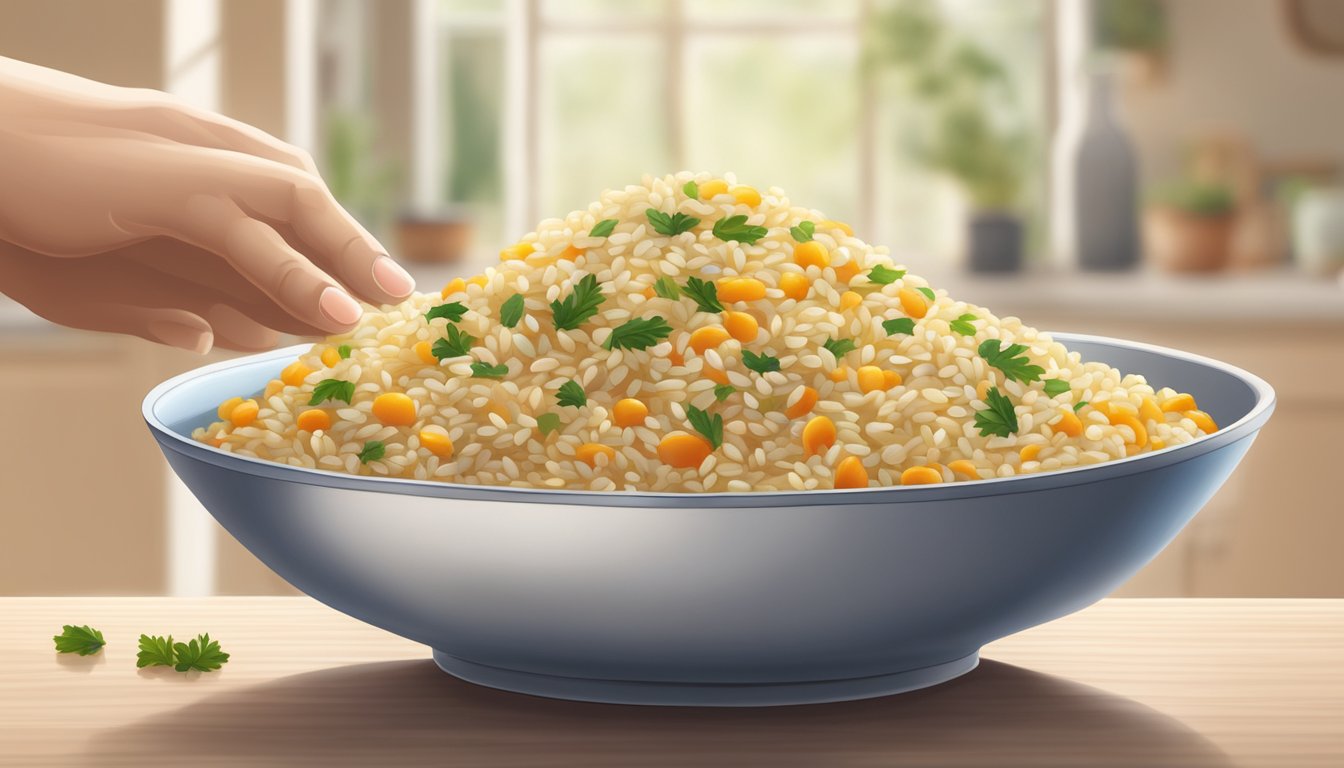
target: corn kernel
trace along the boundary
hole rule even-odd
[[[817,223],[817,230],[834,229],[838,229],[848,236],[853,236],[853,229],[847,223],[831,220],[824,220]]]
[[[810,287],[810,282],[806,276],[799,273],[789,272],[780,275],[779,287],[786,297],[800,301],[807,297]]]
[[[372,407],[373,416],[386,426],[407,426],[415,422],[418,409],[414,401],[408,396],[402,393],[382,393],[374,401]]]
[[[828,375],[831,380],[838,383],[846,380],[848,376],[848,368],[842,365],[832,370]]]
[[[1071,437],[1077,437],[1081,435],[1083,431],[1083,426],[1081,420],[1078,416],[1072,409],[1066,408],[1061,411],[1061,419],[1052,426],[1055,430]]]
[[[923,318],[928,312],[928,302],[924,295],[914,289],[902,287],[898,292],[898,297],[904,312],[910,317],[917,319]]]
[[[730,333],[721,326],[705,326],[691,333],[689,341],[689,346],[701,355],[707,349],[716,348],[731,337]]]
[[[242,401],[231,410],[229,417],[230,422],[236,427],[244,427],[249,425],[254,422],[257,417],[259,410],[259,406],[257,402],[252,399]]]
[[[1184,411],[1182,415],[1194,422],[1199,429],[1207,434],[1212,434],[1218,431],[1218,427],[1212,418],[1204,411],[1191,409],[1193,410]]]
[[[1146,421],[1152,420],[1160,423],[1165,420],[1163,412],[1152,397],[1146,395],[1143,399],[1139,409],[1139,416],[1141,420]]]
[[[894,371],[883,371],[884,381],[884,388],[888,390],[902,384],[903,380],[900,374]]]
[[[333,367],[339,363],[341,359],[340,353],[336,347],[328,347],[321,353],[320,358],[324,365],[328,367]]]
[[[1183,412],[1197,409],[1196,400],[1189,394],[1183,393],[1179,393],[1163,402],[1160,407],[1165,412]]]
[[[296,424],[299,429],[311,432],[330,429],[331,423],[330,415],[326,411],[319,409],[310,409],[301,412],[296,418]]]
[[[864,394],[875,391],[881,391],[885,389],[886,378],[882,369],[876,366],[867,365],[857,368],[857,380],[860,389]]]
[[[830,260],[826,247],[816,240],[796,244],[793,252],[795,263],[805,268],[812,266],[823,268],[829,266]]]
[[[697,468],[712,452],[712,445],[702,437],[679,431],[668,434],[660,442],[657,448],[659,459],[665,464],[674,468],[685,469]]]
[[[618,426],[623,428],[642,425],[649,414],[649,409],[641,400],[633,398],[625,398],[614,404],[612,411],[613,421]]]
[[[751,315],[744,312],[729,311],[724,313],[724,328],[734,338],[744,343],[753,341],[759,333],[759,326],[757,320]]]
[[[852,260],[841,265],[833,267],[838,281],[842,284],[848,285],[852,279],[860,273],[862,267]]]
[[[437,365],[438,359],[433,355],[431,343],[427,340],[422,340],[413,345],[413,350],[419,359],[426,365]]]
[[[1019,452],[1019,459],[1021,463],[1024,463],[1035,460],[1041,451],[1041,446],[1038,444],[1030,444],[1023,447]]]
[[[795,403],[787,408],[786,412],[786,416],[790,418],[798,418],[811,412],[819,398],[819,393],[815,388],[808,386],[801,386],[802,394]]]
[[[243,398],[239,397],[234,397],[225,401],[218,407],[217,412],[218,417],[222,420],[227,420],[235,407],[243,402]]]
[[[726,182],[720,179],[713,179],[698,186],[699,199],[708,201],[719,195],[728,193],[728,186]]]
[[[452,294],[465,291],[466,287],[466,283],[462,278],[458,277],[448,282],[441,291],[441,298],[445,299]]]
[[[515,260],[524,260],[529,255],[535,251],[534,243],[521,242],[500,250],[500,261]]]
[[[969,479],[979,479],[979,474],[973,462],[965,459],[952,461],[947,464],[948,468],[957,475],[965,477]]]
[[[283,369],[280,377],[283,383],[290,386],[297,386],[301,385],[309,374],[312,373],[312,369],[308,368],[302,361],[296,361]]]
[[[450,458],[454,452],[454,445],[452,441],[441,427],[427,427],[418,431],[418,438],[421,446],[436,456],[443,458]]]
[[[825,416],[816,416],[807,422],[802,433],[802,444],[806,455],[810,456],[823,452],[834,444],[837,436],[836,427],[831,419]]]
[[[717,287],[717,298],[724,303],[743,301],[753,301],[765,298],[765,284],[756,279],[739,277],[725,279],[718,282]]]
[[[760,205],[762,201],[761,195],[755,188],[745,185],[740,185],[731,188],[729,191],[734,197],[737,204],[743,205],[754,208]]]
[[[840,298],[840,307],[843,311],[859,307],[863,301],[863,296],[854,291],[845,291]]]
[[[586,249],[582,249],[570,244],[561,252],[557,258],[570,261],[574,261],[586,252]]]
[[[264,398],[268,400],[283,389],[285,385],[284,382],[278,379],[274,379],[269,381],[264,391]]]
[[[940,472],[933,468],[925,466],[909,468],[902,472],[900,479],[901,485],[937,484],[942,482],[943,478]]]

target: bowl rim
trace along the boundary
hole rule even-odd
[[[309,349],[312,344],[300,344],[202,366],[170,378],[154,387],[142,401],[142,416],[162,448],[232,471],[288,482],[342,489],[469,501],[494,501],[611,507],[700,508],[782,507],[942,501],[1004,495],[1101,482],[1187,461],[1254,436],[1273,411],[1276,399],[1274,389],[1257,375],[1218,360],[1157,345],[1096,335],[1044,332],[1060,343],[1083,342],[1112,346],[1199,364],[1239,379],[1255,393],[1256,402],[1244,416],[1215,433],[1184,444],[1101,463],[1026,475],[947,484],[797,491],[704,492],[600,491],[508,487],[357,475],[293,466],[234,454],[194,440],[167,427],[154,412],[157,405],[174,390],[191,381],[237,367],[293,357]]]

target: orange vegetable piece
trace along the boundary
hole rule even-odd
[[[724,328],[734,338],[744,343],[752,341],[757,337],[759,330],[759,324],[753,316],[745,312],[727,311],[724,315]]]
[[[764,283],[754,278],[737,277],[724,279],[718,282],[716,287],[718,299],[724,303],[743,301],[754,301],[764,298],[766,289]]]
[[[612,447],[596,443],[585,443],[577,448],[575,454],[576,459],[584,462],[595,468],[598,466],[598,456],[605,456],[607,463],[614,461],[616,451]]]
[[[259,405],[254,399],[247,399],[235,406],[230,412],[229,419],[235,427],[244,427],[253,423],[257,417],[259,410]]]
[[[692,349],[701,354],[707,349],[716,348],[731,337],[730,333],[721,326],[706,326],[695,331],[690,335],[689,344]]]
[[[829,417],[823,415],[812,418],[805,426],[802,433],[802,442],[805,455],[809,456],[824,452],[835,443],[837,435],[836,428],[833,421]]]
[[[451,457],[454,452],[454,444],[447,434],[443,432],[426,428],[419,431],[418,436],[421,446],[436,456],[443,458]]]
[[[649,409],[641,400],[633,398],[626,398],[618,401],[613,407],[612,414],[614,423],[621,427],[630,427],[643,424],[649,413]]]
[[[320,409],[309,409],[301,412],[296,419],[296,423],[299,429],[311,432],[330,429],[331,421],[330,415],[325,411]]]
[[[1053,425],[1055,430],[1071,437],[1077,437],[1081,435],[1083,431],[1083,426],[1081,420],[1075,412],[1071,409],[1063,409],[1061,419]]]
[[[861,270],[858,264],[852,260],[842,265],[836,266],[834,269],[838,280],[843,284],[848,284]]]
[[[979,479],[979,475],[973,461],[962,459],[949,462],[947,466],[951,470],[956,474],[972,479]]]
[[[919,319],[924,317],[928,310],[928,302],[924,295],[914,289],[902,287],[898,292],[898,298],[905,313],[912,318]]]
[[[292,386],[298,386],[302,384],[305,379],[313,371],[301,361],[296,361],[282,370],[280,378],[284,384]]]
[[[900,480],[902,485],[936,484],[942,482],[942,474],[933,468],[925,466],[907,468],[901,475]]]
[[[1193,409],[1182,413],[1183,416],[1192,420],[1198,428],[1207,434],[1211,434],[1218,431],[1218,427],[1212,418],[1205,412]]]
[[[440,361],[432,354],[432,346],[430,342],[426,340],[422,340],[413,345],[413,350],[419,359],[427,365],[436,364]]]
[[[864,488],[868,487],[869,479],[867,471],[858,457],[850,456],[842,460],[836,468],[834,488],[841,489]]]
[[[798,418],[811,412],[819,398],[819,393],[815,388],[808,386],[802,386],[802,394],[796,402],[786,410],[786,415],[790,418]]]
[[[671,467],[682,469],[698,468],[713,450],[711,444],[702,437],[684,432],[678,431],[669,434],[662,439],[657,448],[658,455],[661,461]]]
[[[234,397],[225,401],[218,407],[217,412],[218,417],[222,420],[228,420],[232,412],[237,406],[243,402],[243,398],[239,397]]]
[[[814,240],[794,245],[794,259],[797,264],[805,268],[812,266],[824,268],[830,265],[829,254],[825,246]]]
[[[806,298],[810,289],[810,282],[806,276],[800,273],[788,272],[781,275],[779,286],[786,297],[800,301]]]
[[[378,396],[373,402],[372,411],[375,417],[383,424],[387,426],[407,426],[415,422],[417,413],[417,407],[414,401],[408,396],[402,393],[385,393]]]

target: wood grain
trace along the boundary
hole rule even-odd
[[[241,765],[627,765],[1216,766],[1344,766],[1344,600],[1109,600],[1072,616],[986,647],[982,667],[961,679],[924,691],[869,701],[776,709],[716,710],[641,708],[559,702],[492,691],[455,680],[434,668],[424,647],[353,621],[307,598],[4,598],[0,608],[0,765],[182,766]],[[135,670],[135,639],[141,631],[187,635],[209,630],[234,656],[221,672],[209,674]],[[102,630],[110,643],[101,654],[87,658],[56,656],[50,638],[63,623],[88,623]]]

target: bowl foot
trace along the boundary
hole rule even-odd
[[[466,681],[502,690],[550,698],[618,704],[677,706],[755,707],[822,703],[878,697],[919,689],[945,682],[969,672],[978,665],[978,651],[948,662],[889,674],[850,679],[756,684],[651,682],[563,677],[532,673],[478,664],[434,650],[433,660],[444,671]]]

